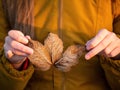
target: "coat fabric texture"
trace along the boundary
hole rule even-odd
[[[3,46],[5,37],[7,34],[7,30],[9,29],[9,25],[4,13],[1,2],[3,0],[0,0],[0,44],[1,48],[0,57],[0,89],[3,90],[120,90],[120,60],[114,60],[100,56],[97,55],[90,60],[88,61],[85,60],[84,55],[79,59],[79,64],[73,67],[72,68],[69,72],[64,72],[60,71],[54,67],[47,71],[34,70],[33,64],[29,64],[28,68],[25,70],[19,71],[13,68],[9,61],[5,58],[4,53]],[[34,16],[35,20],[35,24],[34,26],[36,39],[43,43],[44,40],[47,36],[49,32],[55,33],[59,35],[59,36],[63,41],[65,49],[69,46],[76,43],[84,44],[98,33],[98,31],[104,28],[115,33],[119,36],[120,32],[120,0],[35,0]]]

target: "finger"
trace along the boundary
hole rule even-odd
[[[91,58],[103,50],[113,41],[113,37],[116,37],[114,35],[116,34],[111,33],[107,35],[99,44],[85,55],[85,57],[87,60]]]
[[[30,39],[32,38],[28,35],[24,36],[28,39]]]
[[[21,56],[23,56],[27,57],[29,55],[16,49],[10,47],[10,45],[5,44],[4,47],[5,45],[5,50],[7,54],[9,50],[10,51],[11,51],[12,54],[11,55],[13,54]],[[9,58],[10,58],[10,57],[9,56]]]
[[[24,44],[27,44],[28,43],[28,39],[26,38],[25,37],[23,33],[19,31],[15,30],[12,30],[8,32],[8,35],[13,39]]]
[[[28,47],[29,46],[26,46],[8,37],[9,38],[6,38],[7,45],[9,46],[10,44],[11,48],[14,48],[11,50],[15,50],[14,49],[27,54],[31,54],[29,55],[33,54],[33,49]]]
[[[86,46],[90,44],[90,43],[93,39],[90,40],[86,42],[88,43],[85,44]]]
[[[28,54],[27,54],[18,50],[14,49],[12,50],[14,51],[12,51],[15,55],[22,56],[26,57],[30,55]]]
[[[26,46],[22,44],[15,41],[14,40],[11,44],[11,46],[15,49],[25,53],[30,55],[33,54],[33,49],[28,47],[29,46]]]
[[[4,44],[4,46],[5,56],[8,58],[10,58],[14,55],[9,47],[8,48],[6,44]]]
[[[111,57],[110,53],[117,47],[120,45],[120,41],[117,37],[117,40],[115,40],[108,45],[104,50],[104,53],[107,55],[105,56]]]
[[[5,52],[6,57],[8,58],[12,58],[14,54],[13,54],[11,50],[9,50]]]
[[[10,59],[9,57],[9,61],[12,63],[18,63],[25,62],[23,61],[27,58],[23,56],[13,55]]]
[[[115,48],[112,52],[111,50],[110,57],[114,57],[120,54],[120,47]],[[120,56],[119,55],[119,57],[120,57]]]
[[[108,30],[104,29],[100,31],[99,32],[93,39],[88,42],[87,41],[86,48],[88,50],[89,50],[93,48],[101,42],[108,34],[109,33],[110,33]]]
[[[6,51],[5,52],[6,59],[7,58],[11,61],[9,62],[15,63],[24,59],[25,58],[27,57],[25,56],[21,55],[23,56],[19,55],[15,55],[12,51],[13,50],[8,50]]]
[[[90,39],[92,40],[87,41],[86,45],[85,43],[86,49],[87,51],[88,49],[88,51],[92,49],[92,47],[90,48],[88,48],[91,42],[94,38]]]
[[[102,51],[97,54],[105,57],[107,57],[107,56],[104,51]]]

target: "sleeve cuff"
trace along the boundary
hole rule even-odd
[[[25,76],[29,74],[32,74],[34,72],[34,68],[32,64],[30,63],[28,66],[28,61],[29,60],[25,61],[23,68],[23,70],[21,71],[19,71],[13,68],[13,67],[6,58],[4,54],[4,50],[3,50],[0,52],[1,56],[0,54],[1,58],[1,63],[6,71],[11,75],[15,77],[21,77]]]
[[[120,72],[120,60],[114,60],[110,58],[101,57],[103,58],[100,60],[100,61],[102,65],[106,65],[110,67],[115,69]]]

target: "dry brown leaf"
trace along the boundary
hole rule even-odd
[[[55,63],[55,65],[58,69],[63,71],[66,72],[70,70],[72,66],[76,66],[74,65],[78,64],[78,61],[83,52],[85,52],[85,46],[81,45],[71,45],[71,47],[70,45],[64,53],[63,56],[60,60]]]
[[[52,62],[51,64],[51,59],[50,55],[45,46],[43,46],[40,42],[32,40],[33,39],[30,39],[28,45],[30,47],[34,50],[34,53],[28,57],[30,61],[36,68],[37,69],[41,69],[39,70],[45,71],[49,69],[50,69]]]
[[[44,42],[45,47],[47,48],[50,54],[52,59],[52,60],[53,65],[56,61],[60,59],[63,51],[63,43],[61,39],[59,38],[57,34],[49,33],[49,35],[48,36]]]
[[[53,65],[54,64],[58,69],[63,71],[66,72],[70,70],[72,66],[74,66],[78,63],[79,59],[83,52],[84,54],[85,50],[85,46],[83,45],[73,45],[69,46],[65,52],[63,54],[63,44],[62,40],[58,37],[58,35],[51,33],[49,33],[49,34],[45,41],[44,40],[44,44],[43,46],[40,42],[36,41],[30,39],[29,42],[28,46],[32,48],[33,48],[34,52],[33,55],[31,55],[28,57],[33,65],[38,69],[40,69],[44,71],[48,70],[49,68],[50,70],[51,65]]]

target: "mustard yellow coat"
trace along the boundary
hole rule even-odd
[[[63,41],[64,43],[64,47],[67,48],[70,44],[80,43],[84,44],[89,40],[95,36],[99,30],[105,28],[116,33],[119,37],[120,31],[120,0],[35,0],[34,17],[35,15],[35,33],[36,39],[42,42],[48,34],[50,32],[58,34]],[[19,71],[15,70],[11,65],[6,58],[5,58],[3,49],[1,49],[0,56],[0,90],[55,90],[112,90],[120,90],[120,60],[115,60],[107,59],[103,57],[99,56],[96,56],[87,62],[84,58],[84,54],[81,58],[80,57],[79,64],[73,67],[72,67],[71,71],[64,73],[53,67],[50,70],[46,71],[35,71],[33,66],[30,64],[27,70]],[[0,1],[0,44],[1,48],[3,47],[4,39],[7,34],[7,31],[9,26],[5,16],[2,9],[1,0]]]

